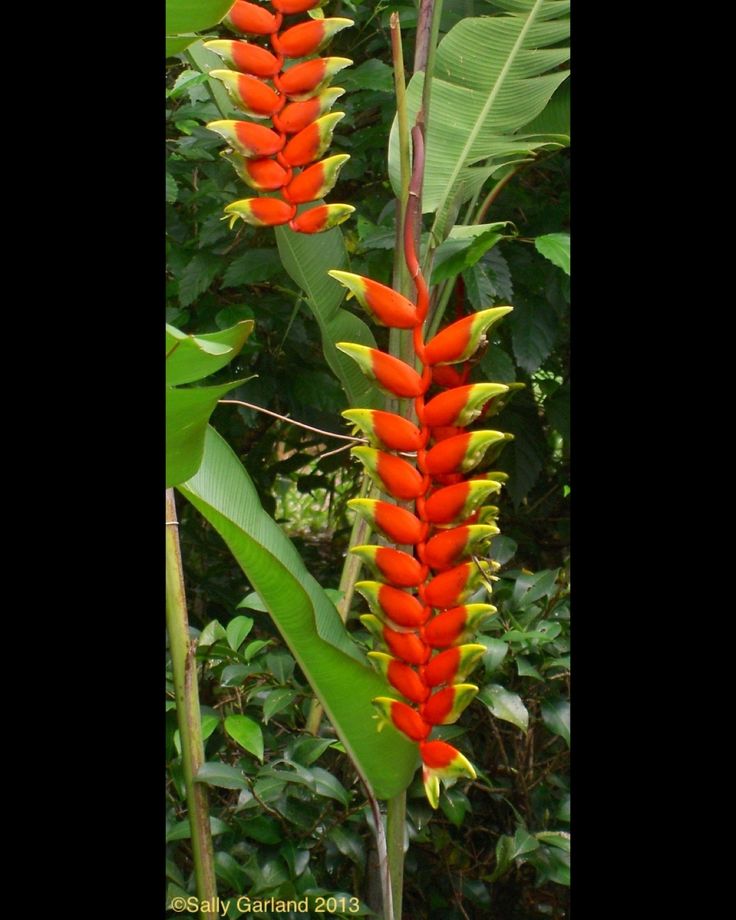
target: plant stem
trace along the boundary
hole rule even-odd
[[[403,882],[406,797],[406,789],[388,801],[387,814],[387,852],[390,874],[393,908],[396,919],[401,920],[402,914]]]
[[[387,844],[387,839],[380,807],[368,784],[365,784],[367,795],[372,812],[375,826],[376,848],[381,884],[383,907],[383,920],[401,920],[401,893],[400,888],[398,906],[394,899],[394,875],[391,871],[390,851]],[[401,793],[389,802],[389,805],[405,793]]]
[[[174,491],[170,488],[166,492],[166,615],[182,755],[182,763],[191,833],[191,842],[197,893],[200,902],[206,901],[213,905],[217,903],[217,890],[206,787],[194,779],[204,761],[195,654],[195,644],[190,641],[187,611]],[[201,920],[218,920],[218,910],[200,912]]]

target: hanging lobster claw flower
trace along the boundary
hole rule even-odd
[[[431,730],[431,725],[424,721],[417,711],[404,703],[387,697],[378,697],[372,700],[380,715],[378,726],[379,731],[387,724],[391,724],[414,741],[420,741],[425,739]]]
[[[418,673],[405,663],[384,653],[372,651],[366,654],[383,674],[391,685],[410,701],[416,703],[422,703],[428,698],[430,691],[428,686],[423,682]],[[484,652],[486,647],[482,647]]]
[[[439,778],[447,779],[465,776],[475,780],[477,775],[473,766],[458,750],[448,743],[438,740],[420,742],[419,746],[423,767],[423,782],[427,798],[432,808],[436,809],[439,804]]]
[[[353,61],[349,59],[340,57],[326,57],[313,59],[296,65],[277,78],[277,88],[292,101],[306,101],[310,96],[318,94],[332,77],[341,70],[352,65]]]
[[[328,87],[318,94],[303,102],[293,102],[285,106],[280,113],[275,114],[273,118],[274,127],[285,133],[294,134],[301,131],[329,110],[337,99],[344,94],[345,90],[339,87]]]
[[[354,25],[353,20],[334,17],[330,18],[314,19],[296,25],[275,36],[273,40],[273,48],[286,57],[293,58],[306,57],[322,49],[338,31]]]
[[[362,581],[356,583],[355,587],[367,601],[372,611],[380,617],[388,618],[394,623],[402,627],[416,628],[425,624],[431,612],[429,607],[425,607],[416,597],[392,586],[373,581]]]
[[[446,570],[471,554],[479,542],[487,540],[501,532],[497,526],[488,524],[460,526],[438,533],[427,542],[424,554],[424,559],[427,565],[436,570]]]
[[[325,0],[271,0],[272,6],[284,15],[289,15],[308,11],[324,4]]]
[[[483,621],[497,612],[497,608],[489,604],[470,604],[456,607],[434,616],[423,628],[423,635],[426,642],[433,648],[444,648],[460,644],[476,630]]]
[[[508,439],[507,435],[501,432],[488,430],[471,431],[443,440],[429,451],[426,457],[426,470],[431,476],[456,472],[467,473],[482,461],[486,452],[491,445],[499,441],[504,441]]]
[[[376,383],[380,390],[389,395],[411,398],[424,394],[425,386],[420,375],[406,363],[381,351],[358,344],[339,342],[335,346],[355,360],[364,374]]]
[[[385,449],[410,452],[419,450],[423,444],[423,438],[421,432],[413,423],[399,415],[381,410],[363,409],[351,409],[343,411],[341,415],[350,421],[370,438],[374,446]]]
[[[424,721],[432,725],[446,725],[454,723],[478,692],[479,688],[471,684],[456,684],[438,691],[431,696],[424,704],[420,706],[419,713]]]
[[[427,520],[434,524],[453,524],[462,522],[477,509],[488,495],[500,491],[500,482],[469,480],[436,490],[427,500],[425,505]]]
[[[423,670],[422,677],[425,684],[432,688],[441,684],[448,684],[461,681],[473,670],[486,651],[486,646],[478,644],[469,644],[452,647],[432,657]]]
[[[465,427],[481,414],[484,404],[492,397],[507,391],[509,386],[503,384],[489,383],[479,383],[454,388],[436,396],[426,404],[424,411],[425,424],[433,428],[437,426],[456,426]]]
[[[240,120],[217,120],[207,124],[207,128],[219,134],[233,147],[244,156],[250,158],[259,158],[271,156],[281,151],[285,142],[285,138],[264,126]]]
[[[290,223],[291,229],[297,232],[312,234],[326,231],[342,223],[349,218],[356,208],[346,204],[330,204],[328,205],[321,205],[303,212],[293,219]]]
[[[284,148],[283,157],[291,166],[305,166],[320,158],[330,145],[335,126],[344,116],[344,112],[333,112],[320,117],[290,139]]]
[[[370,476],[383,491],[401,500],[414,500],[423,493],[425,487],[423,476],[416,468],[406,461],[393,455],[369,447],[359,446],[351,449],[351,453],[363,463]]]
[[[350,552],[362,559],[371,569],[378,578],[384,579],[393,586],[400,588],[408,588],[415,587],[422,583],[426,576],[426,568],[413,556],[407,553],[393,548],[374,545],[359,545],[351,548]]]
[[[486,506],[479,508],[476,514],[478,524],[489,525],[494,524],[501,510],[497,506],[490,505]]]
[[[237,0],[222,21],[233,31],[243,34],[269,35],[277,32],[280,27],[283,18],[281,14],[274,15],[263,7],[245,0]]]
[[[508,384],[508,392],[504,394],[500,394],[489,401],[483,410],[486,417],[491,417],[500,413],[508,404],[511,400],[520,390],[525,389],[526,385],[521,382],[513,382]]]
[[[230,70],[215,70],[210,71],[210,76],[223,83],[230,97],[238,108],[250,116],[257,118],[269,118],[282,107],[281,97],[266,84],[256,77]]]
[[[451,364],[466,360],[486,341],[486,333],[494,323],[513,310],[507,305],[477,312],[449,325],[431,339],[425,350],[425,363],[433,365]]]
[[[413,329],[417,324],[416,306],[408,299],[387,286],[359,275],[339,270],[329,270],[328,274],[349,289],[361,305],[377,324],[399,329]]]
[[[260,46],[243,41],[229,40],[213,40],[204,43],[204,47],[220,56],[229,67],[246,74],[250,74],[259,77],[273,77],[280,71],[283,60]]]
[[[479,584],[492,578],[492,566],[486,562],[477,563],[471,560],[454,567],[434,577],[425,588],[425,602],[435,608],[446,609],[459,605],[473,593]]]
[[[445,388],[452,388],[464,385],[466,381],[467,374],[463,371],[459,371],[450,365],[434,365],[432,368],[432,380],[435,385]]]
[[[255,226],[278,226],[289,222],[295,210],[293,206],[279,199],[273,198],[251,198],[232,202],[224,208],[224,213],[230,217],[229,226],[232,227],[238,218]]]
[[[339,154],[327,158],[309,167],[293,179],[284,189],[284,198],[295,204],[307,203],[322,198],[331,191],[336,183],[341,168],[351,157],[347,154]]]
[[[388,502],[378,500],[357,498],[349,500],[347,504],[369,522],[373,528],[383,535],[387,539],[395,543],[412,545],[421,541],[425,534],[425,525],[411,512]]]
[[[230,162],[238,176],[250,187],[259,190],[276,190],[282,188],[288,178],[289,173],[274,158],[247,159],[236,151],[228,148],[220,153],[220,156]]]
[[[382,623],[374,614],[364,614],[359,618],[363,624],[371,633],[375,641],[384,644],[394,656],[409,664],[420,666],[428,661],[431,650],[415,631],[399,632]]]

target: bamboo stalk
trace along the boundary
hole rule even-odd
[[[175,500],[173,489],[167,489],[166,494],[166,616],[175,691],[176,706],[182,753],[182,763],[191,833],[191,842],[197,893],[200,903],[217,904],[217,890],[206,787],[194,779],[204,760],[194,643],[190,642],[187,611]],[[201,920],[218,920],[218,910],[200,910]]]

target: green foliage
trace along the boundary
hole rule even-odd
[[[458,51],[448,33],[458,22],[468,62],[481,33],[461,23],[469,15],[496,20],[517,19],[535,7],[537,48],[565,21],[566,4],[525,0],[445,0],[441,32],[446,38],[429,118],[432,172],[425,201],[447,214],[435,231],[434,281],[442,300],[438,324],[495,304],[510,303],[516,310],[495,329],[471,376],[525,384],[491,424],[516,435],[492,466],[511,475],[498,503],[504,536],[493,541],[491,555],[503,564],[492,602],[500,608],[479,638],[487,651],[472,678],[482,691],[457,724],[440,730],[481,768],[477,782],[460,782],[443,791],[439,811],[432,813],[416,780],[408,791],[405,916],[534,920],[567,917],[569,798],[568,631],[569,355],[568,156],[562,146],[569,131],[569,94],[562,63],[518,80],[538,83],[541,95],[516,104],[510,83],[508,96],[518,124],[522,105],[540,111],[515,129],[498,121],[496,100],[482,121],[474,87],[469,109],[442,106],[473,73],[453,74]],[[344,339],[386,347],[386,330],[366,325],[364,312],[325,271],[339,266],[390,284],[396,235],[393,195],[386,172],[386,147],[394,115],[388,15],[399,8],[409,71],[416,19],[415,4],[402,0],[388,8],[349,3],[343,14],[355,19],[355,28],[337,36],[328,52],[355,60],[338,82],[348,90],[338,107],[347,113],[334,135],[334,153],[351,153],[335,192],[358,210],[343,227],[313,238],[241,225],[232,232],[221,219],[222,207],[244,191],[205,123],[233,112],[221,85],[201,74],[222,63],[198,42],[167,64],[167,322],[201,340],[255,320],[254,331],[227,365],[211,366],[210,386],[240,381],[229,395],[329,431],[349,433],[338,413],[352,403],[369,405],[371,387],[332,345]],[[286,645],[254,568],[240,568],[218,530],[187,504],[181,508],[181,535],[193,636],[199,639],[197,654],[206,762],[197,780],[208,785],[220,896],[307,897],[359,897],[359,909],[335,916],[363,916],[376,906],[373,821],[362,786],[330,722],[323,719],[318,738],[305,733],[314,676]],[[244,407],[217,406],[210,421],[248,471],[250,501],[275,518],[301,560],[297,588],[280,581],[288,599],[308,595],[313,582],[333,610],[353,517],[345,505],[361,486],[358,468],[338,442]],[[167,896],[194,892],[175,711],[167,709]],[[468,123],[469,111],[481,126],[473,145],[487,155],[460,165],[452,194],[448,183],[460,159],[445,162],[431,135],[452,119]],[[369,639],[356,618],[365,609],[353,601],[347,620],[350,648],[361,658]],[[511,169],[517,170],[478,221],[479,205]],[[460,227],[451,228],[459,197],[464,200]],[[361,664],[318,636],[339,659]],[[564,37],[541,52],[563,55]],[[410,106],[418,100],[419,76],[410,89]],[[491,44],[483,44],[483,69]]]

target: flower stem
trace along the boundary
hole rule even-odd
[[[206,786],[194,780],[204,760],[194,643],[190,639],[176,509],[173,488],[166,491],[166,614],[182,755],[182,763],[191,833],[191,843],[197,894],[200,902],[217,903],[217,890]],[[217,910],[204,910],[200,912],[201,920],[217,920]]]

